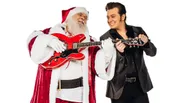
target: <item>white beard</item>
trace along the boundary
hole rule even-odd
[[[70,18],[67,20],[68,32],[69,32],[73,35],[80,34],[84,34],[87,30],[87,25],[85,24],[80,23],[82,22],[78,22],[74,20],[72,19],[74,18]]]

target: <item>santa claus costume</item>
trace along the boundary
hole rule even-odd
[[[74,7],[67,10],[63,10],[62,13],[62,23],[57,24],[53,27],[40,31],[34,31],[29,37],[27,41],[28,48],[30,56],[33,61],[38,64],[38,68],[35,85],[34,89],[34,93],[33,95],[30,103],[96,103],[95,90],[95,75],[103,79],[108,80],[112,79],[114,72],[116,55],[115,50],[112,45],[108,46],[106,43],[107,46],[105,50],[97,46],[90,47],[86,47],[85,49],[81,51],[85,56],[86,57],[82,60],[72,61],[67,62],[63,65],[55,69],[49,70],[46,69],[42,67],[41,63],[45,62],[46,61],[52,56],[53,56],[54,50],[51,48],[47,46],[50,41],[57,37],[55,37],[50,34],[55,33],[60,33],[66,35],[68,35],[63,28],[65,28],[66,24],[66,20],[71,17],[75,14],[80,12],[85,13],[88,17],[88,13],[86,9],[82,7]],[[62,85],[69,87],[67,85],[71,84],[71,81],[81,80],[82,78],[82,84],[77,87],[73,87],[73,82],[70,86],[70,88],[61,88],[61,84]],[[86,39],[81,42],[87,42],[94,41],[89,35],[87,30],[85,34],[86,38]],[[67,81],[66,85],[60,83],[66,83],[63,81]],[[59,89],[57,88],[60,87]]]

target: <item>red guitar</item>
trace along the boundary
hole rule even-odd
[[[49,69],[54,69],[59,67],[66,63],[67,61],[72,60],[83,60],[85,58],[84,54],[80,53],[80,51],[81,51],[86,47],[92,46],[96,46],[101,45],[101,42],[100,41],[94,42],[86,42],[80,43],[86,38],[84,34],[80,34],[70,37],[68,37],[63,34],[57,33],[55,33],[51,35],[58,37],[59,39],[60,40],[64,42],[67,49],[68,50],[66,50],[61,53],[54,52],[54,54],[50,59],[45,62],[41,64],[44,68]],[[133,46],[137,45],[140,46],[140,43],[136,40],[138,39],[129,39],[127,40],[121,39],[122,42],[126,44],[132,46],[133,44]],[[116,42],[120,40],[118,40],[113,40],[113,42]]]
[[[67,49],[67,50],[63,51],[65,52],[60,53],[54,52],[54,54],[50,59],[45,62],[41,64],[44,68],[49,69],[54,69],[61,66],[65,63],[70,60],[83,60],[85,58],[84,54],[80,53],[84,48],[88,46],[92,46],[101,45],[101,42],[92,42],[80,43],[86,38],[84,34],[80,34],[70,37],[68,37],[63,34],[57,33],[55,33],[51,35],[58,37],[61,41],[63,41],[64,42]]]

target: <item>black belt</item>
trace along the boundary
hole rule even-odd
[[[125,81],[131,83],[136,82],[137,81],[136,77],[126,77]]]
[[[80,78],[69,80],[59,80],[58,87],[58,89],[68,89],[72,88],[81,87],[83,86],[83,79],[81,76]]]

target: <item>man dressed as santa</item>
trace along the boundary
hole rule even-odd
[[[111,39],[107,39],[103,41],[101,46],[92,46],[84,48],[81,52],[86,57],[82,60],[70,60],[62,65],[54,69],[49,69],[44,68],[44,66],[40,65],[49,60],[53,56],[55,52],[61,53],[67,49],[64,42],[57,37],[50,34],[59,33],[64,35],[68,37],[72,37],[78,34],[84,34],[86,38],[81,42],[91,42],[95,40],[88,34],[87,24],[88,16],[88,12],[85,8],[81,7],[74,7],[67,10],[62,10],[62,22],[58,24],[53,27],[38,31],[34,31],[28,38],[27,42],[29,53],[31,58],[38,66],[38,70],[34,89],[34,93],[30,103],[96,103],[95,92],[95,75],[105,80],[111,80],[114,75],[114,70],[116,55],[116,51],[114,47]]]

